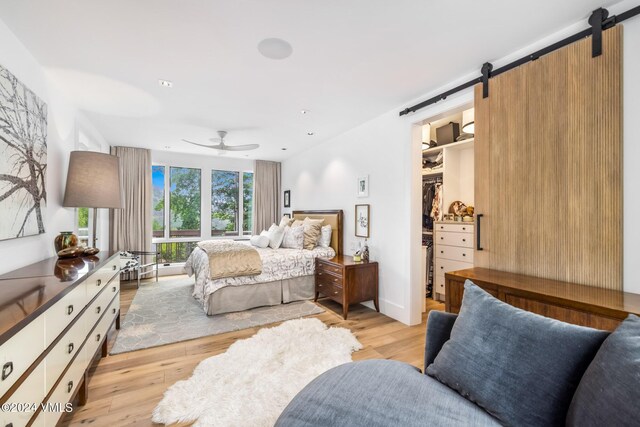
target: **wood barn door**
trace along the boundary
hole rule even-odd
[[[622,26],[617,26],[603,33],[603,54],[595,59],[591,55],[591,38],[585,39],[489,80],[489,97],[482,98],[482,84],[475,86],[475,213],[482,214],[480,244],[484,248],[474,253],[476,266],[618,290],[622,288]]]

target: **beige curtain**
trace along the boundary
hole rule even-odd
[[[112,209],[110,216],[110,250],[115,251],[129,250],[144,251],[150,251],[152,244],[152,225],[151,212],[152,208],[151,151],[147,149],[124,147],[111,147],[111,154],[120,158],[120,175],[123,191],[124,205],[123,209]]]
[[[279,219],[280,207],[281,177],[281,164],[277,162],[258,160],[255,163],[254,178],[254,219],[253,234],[259,234],[263,229],[267,229],[274,223],[278,223]]]

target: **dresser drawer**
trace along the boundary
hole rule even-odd
[[[436,245],[439,244],[471,248],[473,247],[473,234],[469,233],[447,232],[436,232]]]
[[[435,275],[437,276],[452,271],[461,270],[474,267],[472,263],[457,261],[445,259],[436,259],[435,266]]]
[[[41,315],[31,322],[0,346],[0,396],[3,396],[8,390],[32,364],[45,349],[45,316]]]
[[[103,289],[103,290],[90,306],[88,307],[85,318],[86,330],[89,331],[93,328],[102,316],[102,315],[109,306],[114,297],[118,294],[119,286],[115,286],[113,282]],[[114,287],[116,288],[116,293],[113,292]]]
[[[463,233],[474,233],[474,224],[469,223],[447,224],[437,223],[434,227],[434,231],[454,232]]]
[[[435,284],[434,288],[435,292],[436,292],[440,294],[445,295],[445,276],[443,275],[436,275],[435,280]]]
[[[85,371],[87,367],[87,362],[85,349],[83,346],[74,361],[62,378],[46,403],[47,409],[44,415],[46,426],[55,426],[65,411],[65,405],[70,402],[78,386],[81,382]]]
[[[46,346],[49,346],[80,312],[85,306],[87,302],[87,296],[85,283],[81,283],[68,293],[60,300],[54,304],[51,308],[47,310],[45,314],[46,326]]]
[[[71,328],[60,340],[47,355],[45,359],[46,373],[46,379],[45,383],[47,392],[49,392],[71,360],[78,352],[82,346],[88,333],[86,326],[85,319],[89,313],[85,311],[81,318],[77,320]]]
[[[440,244],[435,246],[435,254],[436,258],[473,263],[474,254],[474,250],[470,248],[450,246]]]
[[[119,307],[119,294],[117,294],[115,298],[106,309],[104,315],[93,331],[88,335],[86,346],[87,358],[91,360],[101,344],[106,335],[117,312],[113,313],[113,308]]]
[[[341,286],[330,283],[316,283],[316,292],[319,292],[324,295],[341,303],[342,302],[343,290]]]
[[[0,412],[0,418],[2,421],[2,426],[11,425],[14,427],[21,427],[26,426],[29,421],[33,416],[45,396],[44,380],[45,374],[45,366],[42,361],[29,376],[11,396],[6,403],[12,411],[10,412],[4,410]],[[25,408],[24,404],[34,404],[38,406]]]
[[[332,274],[328,274],[325,272],[319,271],[316,276],[316,283],[321,284],[328,284],[342,286],[343,284],[343,280],[342,276],[337,276]]]
[[[342,277],[342,268],[320,261],[317,262],[318,273],[320,274],[320,273],[324,274],[329,273]]]
[[[103,267],[86,281],[88,301],[91,301],[106,285],[110,284],[114,281],[119,279],[116,277],[119,273],[110,270]]]

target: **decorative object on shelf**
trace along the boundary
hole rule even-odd
[[[58,257],[62,259],[69,258],[73,258],[82,256],[84,252],[84,248],[75,246],[76,247],[69,247],[61,250],[57,252]]]
[[[97,240],[98,208],[105,208],[122,209],[123,205],[119,166],[119,157],[98,152],[82,151],[71,151],[63,205],[65,207],[84,207],[93,208],[92,247],[97,247]]]
[[[99,249],[97,248],[84,248],[83,255],[84,256],[91,256],[96,255],[99,251]]]
[[[474,207],[472,206],[467,206],[467,214],[471,216],[475,215],[474,214]]]
[[[54,242],[54,247],[57,253],[64,249],[77,246],[78,244],[78,238],[73,232],[69,231],[63,231],[55,237]]]
[[[284,190],[284,207],[289,209],[291,200],[290,190],[286,190],[285,192]]]
[[[454,219],[454,214],[446,214],[443,216],[443,220],[446,221],[453,221]]]
[[[0,175],[4,176],[0,193],[0,240],[17,238],[45,233],[46,192],[45,181],[47,166],[47,104],[21,82],[10,72],[0,65],[0,131]]]
[[[357,197],[368,197],[369,195],[369,177],[370,176],[367,175],[360,177],[358,179],[357,186],[358,184],[357,191]]]
[[[369,219],[370,213],[370,205],[368,204],[355,205],[355,235],[358,237],[362,237],[369,238],[370,223]]]
[[[369,249],[367,241],[367,239],[365,239],[364,245],[361,250],[361,258],[363,262],[369,262]]]
[[[456,201],[452,202],[449,208],[448,212],[451,213],[455,214],[457,216],[463,216],[467,214],[467,207],[463,202],[459,201]]]
[[[460,134],[460,128],[459,123],[451,122],[446,125],[436,128],[436,137],[438,146],[446,145],[453,142],[457,139]]]

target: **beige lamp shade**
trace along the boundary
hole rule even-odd
[[[463,120],[462,131],[465,133],[474,134],[474,110],[472,107],[471,109],[463,111]]]
[[[115,156],[98,152],[82,151],[72,151],[70,155],[70,159],[63,205],[65,207],[110,208],[123,208],[123,201],[119,169],[119,158]]]

